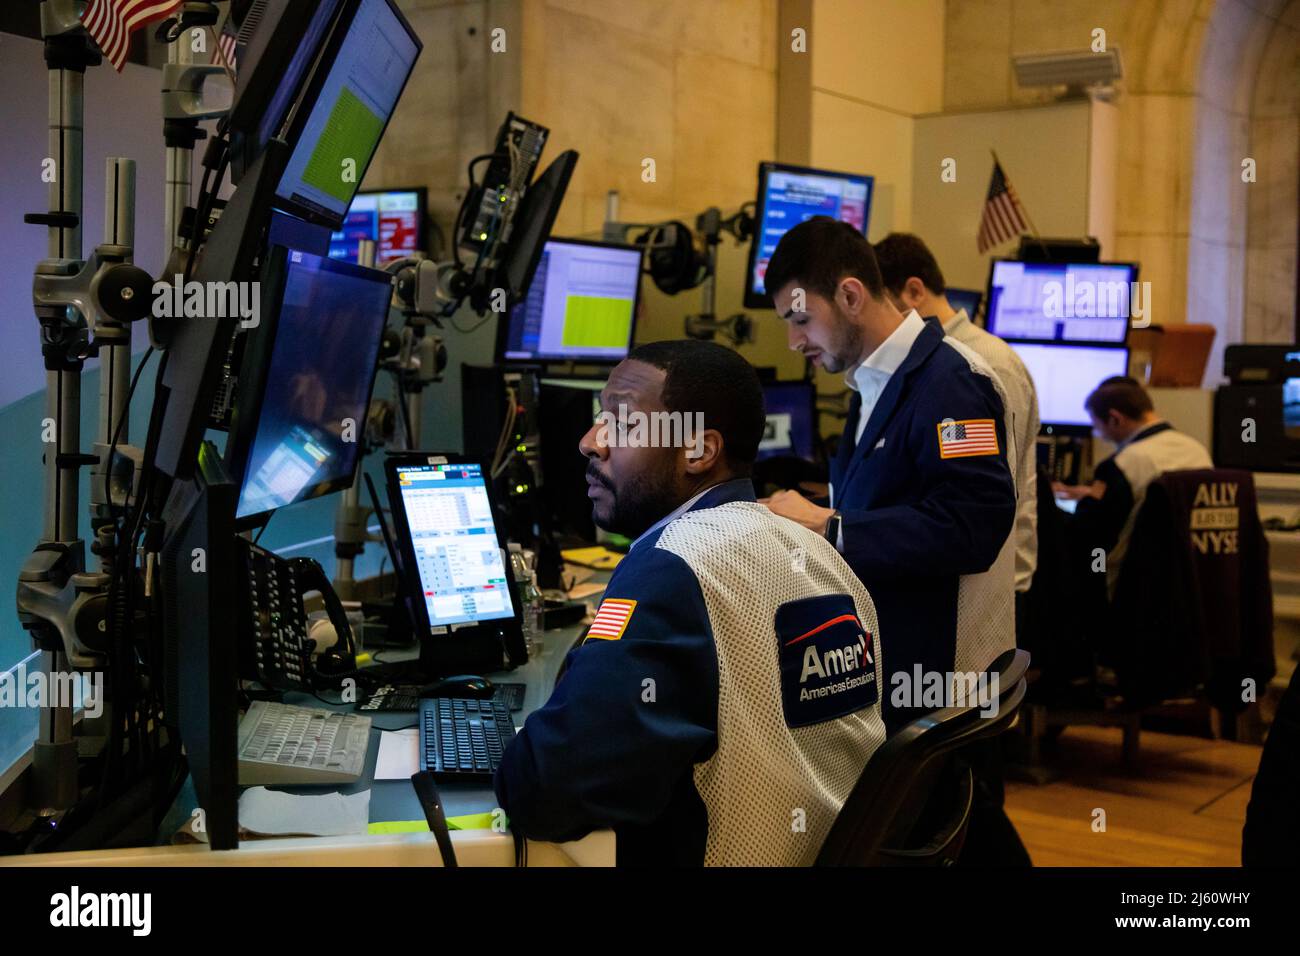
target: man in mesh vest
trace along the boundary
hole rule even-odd
[[[761,388],[754,369],[733,350],[696,340],[641,345],[613,371],[601,396],[602,413],[581,441],[595,523],[636,540],[608,583],[601,606],[581,645],[571,651],[551,699],[531,716],[507,750],[494,784],[513,831],[537,840],[567,841],[603,827],[615,830],[619,864],[803,865],[812,864],[840,808],[885,734],[880,712],[881,663],[874,605],[864,587],[826,539],[757,505],[749,476],[765,426]]]

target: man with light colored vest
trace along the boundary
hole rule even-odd
[[[900,311],[914,309],[924,318],[937,318],[946,335],[967,346],[985,360],[1004,387],[1010,430],[1014,433],[1016,449],[1017,514],[1014,528],[1015,548],[1015,590],[1018,596],[1028,593],[1037,564],[1037,438],[1041,422],[1035,385],[1022,360],[1006,342],[976,325],[964,309],[954,310],[947,299],[945,279],[933,254],[919,237],[906,233],[891,233],[874,246],[888,297]],[[1017,604],[1018,619],[1025,606]]]
[[[1092,484],[1084,486],[1054,485],[1057,496],[1078,500],[1072,521],[1077,538],[1088,546],[1106,550],[1107,593],[1113,597],[1136,517],[1150,483],[1167,471],[1214,468],[1211,456],[1201,443],[1178,431],[1156,413],[1151,398],[1137,381],[1126,376],[1114,376],[1103,381],[1084,401],[1096,435],[1116,445],[1117,451],[1095,467]]]
[[[567,842],[601,827],[615,830],[618,864],[805,865],[813,863],[832,824],[885,733],[880,708],[882,665],[876,613],[870,595],[828,541],[756,504],[749,475],[766,424],[760,383],[753,368],[733,350],[698,340],[641,345],[613,370],[601,395],[601,414],[581,442],[596,525],[636,539],[614,572],[586,638],[568,656],[553,694],[528,720],[508,748],[494,782],[513,831],[533,839]]]

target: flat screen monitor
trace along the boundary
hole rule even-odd
[[[228,122],[233,142],[234,181],[239,181],[243,171],[265,148],[270,138],[279,134],[301,92],[310,67],[327,39],[329,29],[345,0],[265,0],[258,15],[246,14],[239,33],[238,71],[235,91]]]
[[[380,265],[396,259],[406,258],[426,249],[424,239],[426,189],[411,189],[358,192],[353,200],[341,227],[331,233],[329,247],[329,258],[355,263],[359,262],[359,243],[364,239],[376,243],[375,264]]]
[[[1005,340],[1125,344],[1132,311],[1146,309],[1149,304],[1133,297],[1138,266],[1131,263],[1073,263],[994,260],[991,264],[987,295],[986,329]]]
[[[755,234],[751,242],[744,304],[748,308],[772,308],[770,291],[764,288],[764,279],[767,265],[780,240],[788,229],[814,216],[823,215],[849,223],[865,236],[867,230],[873,186],[873,176],[763,162],[759,165],[755,220]]]
[[[1290,440],[1300,439],[1300,378],[1288,378],[1283,382],[1282,395],[1282,417],[1285,435]]]
[[[796,456],[811,461],[815,460],[816,417],[814,385],[806,382],[771,383],[763,387],[766,415],[765,433],[759,445],[758,455],[760,459],[781,455]]]
[[[547,241],[525,298],[511,309],[499,332],[499,359],[513,363],[539,363],[573,361],[588,363],[616,363],[627,356],[634,335],[640,285],[641,251],[636,246],[556,238]]]
[[[1010,345],[1025,364],[1034,383],[1038,398],[1040,418],[1043,425],[1089,427],[1092,423],[1084,407],[1085,398],[1106,378],[1127,374],[1129,353],[1128,348],[1062,344],[1025,343],[1012,341]]]
[[[263,284],[261,322],[247,348],[239,383],[227,457],[240,487],[235,517],[241,520],[348,486],[354,477],[376,371],[377,358],[391,298],[391,276],[382,272],[278,247],[272,250]]]
[[[398,536],[413,561],[406,563],[416,573],[431,634],[445,633],[456,626],[513,618],[517,614],[496,524],[486,476],[481,463],[453,462],[425,463],[390,461],[390,488],[397,493],[391,496]]]
[[[276,191],[277,205],[302,218],[339,229],[423,46],[391,0],[362,0],[346,31],[326,48],[328,69],[318,70],[306,95],[311,108],[294,117],[291,139],[293,150]]]

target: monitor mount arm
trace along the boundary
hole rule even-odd
[[[717,319],[715,309],[717,249],[723,231],[730,233],[738,244],[752,237],[755,219],[742,208],[724,220],[718,207],[711,207],[697,216],[696,230],[704,240],[707,268],[706,276],[702,284],[703,303],[701,313],[688,315],[684,321],[684,333],[691,338],[710,340],[720,331],[734,346],[755,340],[754,322],[744,313],[736,313],[725,319]]]
[[[355,561],[368,542],[383,540],[366,529],[372,509],[361,503],[362,463],[367,453],[390,444],[408,451],[420,446],[422,393],[430,384],[440,381],[447,362],[447,351],[441,336],[429,333],[430,327],[441,329],[440,315],[445,302],[427,289],[420,291],[419,276],[432,277],[431,263],[428,259],[404,258],[388,263],[385,270],[394,276],[394,303],[401,311],[403,322],[401,329],[391,336],[386,334],[379,358],[380,368],[390,370],[398,377],[400,409],[380,398],[372,401],[354,483],[340,495],[335,518],[336,573],[333,583],[336,592],[343,600],[355,600],[359,588],[354,573]],[[361,265],[374,265],[374,242],[362,240],[359,259]],[[405,435],[409,427],[411,442]]]
[[[168,61],[162,70],[162,101],[166,163],[164,210],[164,243],[165,257],[177,244],[178,236],[190,198],[192,157],[195,144],[208,136],[198,122],[224,116],[228,109],[203,107],[203,90],[207,77],[226,74],[225,68],[216,62],[196,63],[194,42],[181,36],[215,26],[220,16],[220,10],[211,2],[185,2],[178,15],[163,21],[156,33],[157,38],[168,45]]]
[[[701,288],[702,306],[701,312],[684,317],[684,330],[687,337],[710,340],[720,332],[735,345],[754,341],[754,323],[744,312],[718,320],[715,309],[717,250],[723,232],[730,234],[738,244],[753,236],[755,221],[744,205],[725,219],[718,207],[710,207],[696,217],[694,235],[684,224],[676,222],[650,223],[622,222],[618,220],[619,194],[612,190],[607,195],[606,220],[602,231],[605,241],[626,242],[628,234],[634,230],[644,230],[634,243],[646,250],[646,269],[659,289],[670,295],[697,287]]]
[[[134,161],[111,157],[107,163],[105,241],[82,261],[83,123],[85,69],[100,63],[102,57],[78,18],[85,4],[74,0],[42,0],[41,21],[49,80],[49,154],[54,163],[49,189],[49,212],[24,216],[27,223],[47,226],[47,257],[35,267],[33,297],[46,373],[45,435],[53,446],[45,455],[44,523],[41,539],[20,572],[17,590],[18,617],[41,654],[41,669],[46,681],[69,668],[93,668],[105,663],[109,574],[117,532],[107,501],[99,496],[107,473],[120,474],[117,465],[133,455],[120,444],[121,460],[107,461],[113,438],[126,439],[126,399],[130,370],[130,324],[148,312],[153,280],[133,263]],[[43,815],[53,816],[69,809],[77,802],[77,752],[71,703],[46,701],[42,705],[33,757],[32,803]],[[81,453],[80,390],[84,360],[102,350],[99,429],[94,455]],[[86,571],[84,542],[79,537],[79,469],[87,464],[95,467],[91,499],[100,571]],[[125,489],[119,487],[115,500],[125,499]]]

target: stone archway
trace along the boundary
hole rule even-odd
[[[1205,376],[1211,386],[1222,379],[1222,356],[1225,345],[1247,341],[1293,341],[1296,268],[1297,95],[1296,57],[1300,39],[1300,0],[1217,0],[1207,24],[1197,68],[1187,271],[1187,321],[1212,323],[1218,331]],[[1243,180],[1243,163],[1253,160],[1255,182]]]

